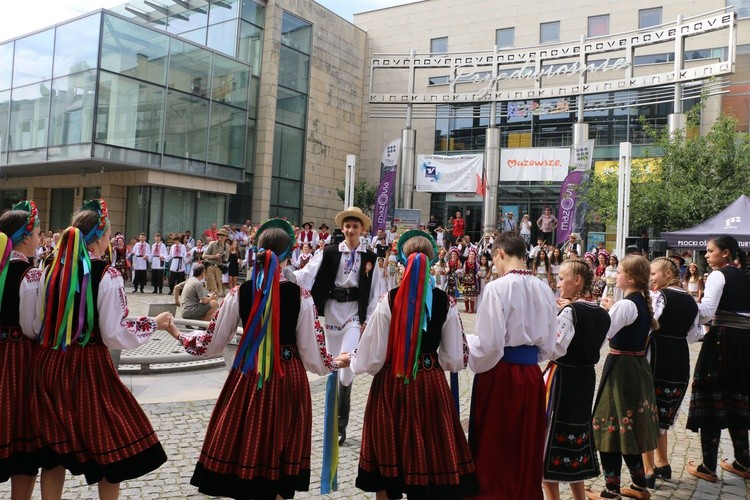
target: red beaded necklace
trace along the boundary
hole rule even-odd
[[[533,275],[532,271],[524,269],[512,269],[507,271],[502,275],[505,276],[510,274],[529,275]]]

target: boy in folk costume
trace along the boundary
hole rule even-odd
[[[143,288],[147,280],[146,275],[151,256],[151,250],[150,246],[147,242],[145,233],[140,233],[138,242],[133,246],[132,255],[134,274],[133,282],[134,288],[134,294],[140,287],[140,292],[143,293]]]
[[[161,294],[162,292],[164,275],[164,264],[167,254],[167,250],[166,246],[162,241],[160,232],[154,235],[155,241],[151,248],[151,268],[152,284],[154,288],[153,293]]]
[[[500,277],[486,286],[476,320],[476,335],[469,337],[469,367],[476,373],[472,395],[469,440],[481,492],[474,498],[492,500],[514,499],[543,500],[542,480],[545,433],[545,388],[538,362],[549,359],[555,346],[556,308],[554,295],[547,284],[535,278],[525,265],[526,245],[520,234],[503,232],[494,240],[491,257]]]
[[[324,241],[326,245],[331,243],[331,235],[329,232],[329,227],[325,224],[321,224],[319,227],[318,238],[318,242]],[[314,247],[317,245],[311,245]]]
[[[355,350],[367,320],[377,305],[377,292],[380,288],[381,273],[377,272],[376,254],[367,250],[365,246],[360,244],[360,234],[371,225],[371,219],[356,207],[351,207],[337,214],[335,221],[346,239],[338,245],[329,245],[302,269],[294,272],[298,284],[311,291],[317,310],[323,312],[326,320],[326,341],[328,352],[334,356]],[[346,429],[349,417],[351,388],[354,375],[350,368],[340,370],[338,410],[339,441],[342,445],[346,438]]]

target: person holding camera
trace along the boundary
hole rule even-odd
[[[222,276],[228,260],[229,245],[227,245],[228,234],[225,228],[223,227],[217,230],[217,240],[210,242],[203,254],[203,263],[206,269],[206,285],[209,291],[219,297],[223,296],[223,289]]]

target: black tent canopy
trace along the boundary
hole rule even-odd
[[[693,227],[682,230],[662,233],[661,238],[665,240],[669,248],[676,249],[705,249],[707,242],[714,237],[724,234],[732,236],[738,241],[741,249],[750,250],[750,198],[742,194],[737,200],[713,217]]]

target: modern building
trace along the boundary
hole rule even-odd
[[[100,196],[108,200],[113,228],[131,236],[141,232],[192,230],[199,233],[213,223],[256,221],[272,216],[283,216],[292,221],[307,220],[330,221],[342,205],[335,189],[344,187],[345,155],[360,152],[365,46],[365,32],[310,0],[135,0],[110,10],[103,10],[0,44],[0,201],[3,207],[28,196],[37,202],[46,228],[67,227],[71,212],[85,199]]]
[[[652,127],[670,127],[670,115],[679,118],[706,95],[701,112],[702,131],[706,131],[720,111],[733,112],[744,131],[750,127],[750,3],[721,1],[649,0],[593,4],[580,0],[562,3],[478,0],[429,0],[356,14],[353,25],[311,0],[135,0],[0,44],[0,207],[27,196],[38,202],[46,228],[66,227],[71,211],[88,197],[103,196],[110,204],[114,229],[128,234],[189,229],[200,232],[212,223],[239,223],[279,215],[294,221],[330,222],[343,204],[336,190],[344,187],[346,155],[358,155],[357,177],[378,182],[384,148],[408,129],[414,133],[413,153],[454,155],[487,152],[489,143],[500,149],[568,148],[587,139],[594,140],[593,163],[617,161],[620,141],[633,142],[633,157],[646,156],[649,142],[642,119]],[[498,181],[497,206],[503,212],[539,214],[543,206],[557,204],[560,181]],[[444,221],[458,209],[466,215],[468,231],[476,236],[481,231],[484,208],[480,197],[467,193],[414,193],[413,202],[425,221],[431,212]],[[489,129],[499,129],[497,141],[487,139]],[[402,71],[384,70],[391,63]]]
[[[458,5],[450,0],[428,0],[356,14],[353,22],[367,32],[368,96],[363,124],[361,161],[366,172],[377,174],[383,148],[407,127],[416,131],[415,153],[452,155],[487,152],[487,128],[498,127],[500,149],[523,148],[570,147],[585,139],[595,139],[594,165],[618,160],[620,141],[633,142],[633,157],[653,156],[643,124],[665,129],[673,112],[687,113],[703,94],[708,96],[702,109],[702,128],[705,133],[721,110],[735,114],[742,130],[748,130],[750,51],[750,8],[748,2],[713,0],[698,2],[683,0],[592,3],[588,1],[548,2],[465,0]],[[544,206],[557,206],[561,182],[500,180],[497,197],[498,214],[509,211],[539,217]],[[465,193],[415,193],[413,203],[425,220],[431,212],[444,222],[459,209],[466,215],[468,231],[480,235],[483,218],[482,196]],[[645,84],[630,81],[668,74],[684,79],[680,69],[693,74],[679,85],[680,94],[676,98],[674,81],[668,77]],[[573,69],[586,55],[586,63],[598,66],[585,72]],[[725,16],[733,10],[738,14],[736,24]],[[714,71],[722,65],[721,74],[702,71],[707,66]],[[481,61],[494,56],[495,66]],[[553,53],[570,50],[568,58]],[[576,137],[576,130],[585,130],[585,137]],[[681,40],[682,50],[676,49],[676,38]],[[676,37],[669,31],[679,24]],[[721,23],[725,29],[714,30]]]

